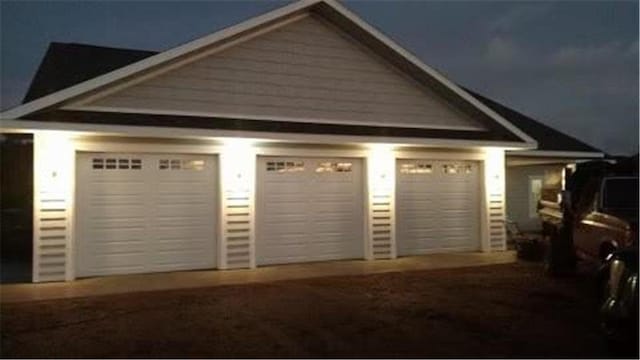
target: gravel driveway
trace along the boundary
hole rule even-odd
[[[437,270],[286,281],[263,284],[155,292],[1,305],[1,357],[344,357],[599,357],[608,356],[598,331],[597,313],[591,280],[588,276],[554,279],[543,276],[541,265],[525,263],[447,270]]]

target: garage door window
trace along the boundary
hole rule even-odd
[[[446,164],[442,166],[444,174],[469,174],[473,171],[471,165],[462,165]]]
[[[432,172],[432,166],[431,164],[423,163],[405,163],[407,164],[402,164],[400,168],[400,173],[403,174],[431,174]]]
[[[102,169],[109,170],[128,170],[126,169],[140,170],[142,167],[142,163],[141,159],[129,158],[99,158],[95,157],[97,158],[92,158],[92,169],[98,170]]]
[[[333,172],[352,172],[352,162],[320,162],[317,166],[315,171],[318,173]]]
[[[182,159],[160,159],[158,163],[158,168],[161,170],[184,170],[203,171],[205,163],[204,160]]]
[[[300,161],[271,161],[266,163],[266,170],[269,172],[287,173],[288,172],[299,172],[304,171],[304,162]]]

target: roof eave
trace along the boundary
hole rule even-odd
[[[587,159],[595,159],[604,158],[605,154],[601,152],[573,151],[551,150],[543,150],[530,149],[526,150],[509,151],[507,154],[508,156],[519,157],[527,157],[556,158],[564,158]]]
[[[471,140],[428,138],[414,138],[371,136],[341,135],[309,134],[274,132],[206,129],[196,128],[183,128],[156,126],[113,125],[86,123],[73,123],[50,121],[38,121],[26,119],[14,120],[0,119],[0,125],[5,133],[33,133],[55,131],[72,133],[80,136],[85,135],[166,138],[247,138],[267,141],[290,142],[300,142],[333,145],[349,143],[353,144],[380,143],[402,146],[436,147],[485,148],[492,147],[506,150],[531,148],[530,146],[520,142],[485,140]]]

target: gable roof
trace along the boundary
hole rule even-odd
[[[544,151],[573,152],[603,153],[603,151],[573,137],[540,122],[515,110],[466,88],[465,90],[506,119],[533,138],[538,142],[537,151]]]
[[[159,52],[153,51],[134,50],[81,44],[51,42],[23,99],[22,104],[27,103],[37,99],[118,69],[149,57]]]
[[[232,45],[245,38],[255,36],[292,21],[311,12],[324,18],[347,33],[356,40],[382,56],[393,65],[419,82],[437,92],[440,96],[485,125],[488,130],[485,135],[485,140],[506,142],[518,147],[530,147],[536,144],[534,140],[433,69],[429,67],[381,33],[366,23],[334,0],[301,0],[244,22],[163,52],[155,54],[117,69],[25,103],[0,114],[1,119],[26,119],[34,114],[59,108],[80,97],[105,89],[119,86],[139,77],[192,61],[198,57]],[[499,139],[491,140],[491,134],[497,135]]]
[[[118,68],[157,54],[159,52],[130,49],[113,48],[82,44],[70,43],[52,43],[49,47],[35,76],[25,96],[25,101],[50,94],[83,81],[102,75]],[[581,141],[537,121],[515,110],[511,109],[468,88],[463,88],[469,93],[533,138],[538,142],[538,150],[545,151],[579,152],[600,153],[601,151]]]

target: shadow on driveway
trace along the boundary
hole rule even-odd
[[[527,263],[455,269],[388,273],[360,276],[344,276],[209,288],[125,294],[86,298],[5,304],[1,305],[2,357],[275,357],[605,357],[609,355],[600,336],[592,282],[588,275],[554,280],[544,276],[540,265]]]

